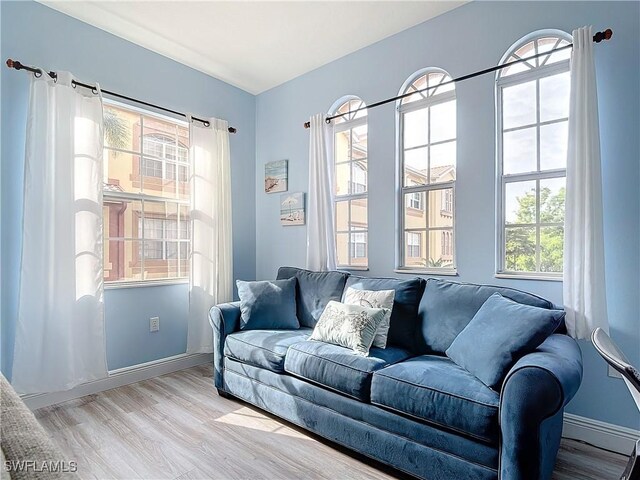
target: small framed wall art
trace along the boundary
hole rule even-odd
[[[288,160],[280,160],[266,163],[265,166],[265,176],[264,183],[265,193],[269,193],[286,192],[288,189]]]
[[[296,192],[294,193],[289,193],[281,195],[280,208],[280,218],[282,226],[288,226],[305,225],[305,194],[302,192]]]

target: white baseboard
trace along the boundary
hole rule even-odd
[[[27,406],[32,410],[52,405],[129,384],[203,364],[212,362],[213,354],[189,354],[185,353],[146,363],[110,371],[107,378],[80,385],[68,391],[38,394],[25,395],[21,397]]]
[[[564,413],[563,437],[583,441],[598,447],[626,455],[630,454],[636,441],[640,438],[640,430],[637,430],[608,423],[572,414]]]

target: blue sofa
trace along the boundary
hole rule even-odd
[[[509,372],[499,391],[495,391],[447,358],[444,352],[488,297],[497,292],[520,303],[553,309],[550,302],[534,295],[508,288],[415,278],[408,280],[357,277],[343,272],[313,272],[290,267],[281,267],[277,279],[297,277],[296,304],[300,328],[296,330],[240,330],[239,302],[221,304],[210,309],[210,320],[214,335],[214,383],[221,395],[236,397],[344,446],[417,477],[428,479],[547,479],[551,477],[561,436],[564,407],[577,391],[582,379],[582,357],[577,343],[565,334],[563,326],[540,345],[536,351],[519,359]],[[369,290],[392,289],[396,290],[387,349],[372,348],[368,357],[359,356],[339,346],[306,340],[328,301],[340,299],[349,286]]]

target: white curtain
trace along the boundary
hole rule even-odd
[[[601,327],[608,332],[605,273],[604,268],[604,239],[600,147],[596,80],[591,27],[583,27],[573,31],[573,50],[571,60],[571,87],[570,100],[565,223],[564,246],[564,276],[563,289],[567,328],[572,337],[587,339],[594,328]]]
[[[309,167],[308,210],[307,245],[307,254],[306,265],[308,269],[315,271],[336,270],[336,255],[335,232],[333,205],[333,154],[332,129],[325,121],[325,117],[321,114],[316,114],[310,118]]]
[[[72,86],[72,74],[59,71],[56,82],[45,75],[31,80],[28,117],[25,165],[22,253],[18,318],[16,330],[12,382],[16,390],[21,394],[63,391],[82,383],[107,377],[103,308],[103,232],[102,228],[103,130],[102,98],[98,87],[97,95],[88,89]]]
[[[208,321],[208,314],[211,307],[219,303],[230,302],[233,298],[231,178],[228,122],[212,118],[208,127],[197,121],[190,120],[190,159],[192,167],[191,186],[192,197],[191,208],[192,242],[187,353],[209,353],[213,351],[212,331]]]

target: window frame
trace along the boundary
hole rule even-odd
[[[188,172],[184,181],[181,173],[186,170],[188,171],[187,166],[189,162],[189,149],[179,142],[176,145],[166,141],[167,135],[163,134],[151,133],[146,135],[142,135],[142,146],[141,157],[156,162],[161,163],[161,175],[147,175],[146,170],[147,166],[145,162],[141,165],[141,176],[157,178],[164,180],[171,180],[179,182],[188,182]],[[151,153],[145,153],[145,141],[150,141],[159,146],[164,154],[161,158]],[[175,147],[174,159],[169,159],[167,153],[168,147]],[[186,151],[186,160],[180,158],[179,151]],[[174,167],[174,176],[168,174],[170,166]],[[166,117],[164,120],[167,121]]]
[[[458,276],[457,253],[454,242],[457,237],[457,225],[455,213],[457,170],[456,180],[438,183],[429,183],[424,185],[404,186],[404,114],[431,107],[454,100],[456,108],[455,142],[456,146],[456,170],[457,168],[458,143],[457,100],[455,82],[452,89],[438,94],[434,97],[423,98],[403,104],[401,99],[396,102],[396,230],[396,273],[419,274],[446,276]],[[452,227],[436,228],[427,227],[417,231],[405,229],[404,221],[405,195],[424,192],[425,197],[422,207],[428,217],[429,213],[428,197],[431,191],[445,190],[451,188],[452,196]],[[428,246],[430,232],[449,231],[453,234],[452,248],[453,250],[451,267],[431,267],[427,265],[418,267],[404,266],[405,252],[405,234],[424,232]],[[434,73],[441,73],[448,77],[453,78],[446,70],[435,67],[427,67],[416,72],[405,81],[399,93],[401,95],[408,93],[411,87],[420,77]],[[429,147],[453,141],[449,139],[440,142],[426,143]]]
[[[104,236],[104,248],[109,248],[110,240],[135,241],[139,242],[138,251],[141,272],[145,272],[144,245],[144,202],[172,204],[177,205],[177,215],[176,220],[179,225],[181,217],[181,206],[191,207],[191,198],[187,199],[178,197],[169,199],[165,197],[147,194],[142,192],[138,193],[124,192],[108,192],[103,189],[102,194],[103,201],[119,202],[123,201],[140,202],[141,208],[141,214],[137,220],[142,224],[142,231],[139,238],[127,237],[114,237]],[[125,103],[105,98],[103,100],[104,108],[109,106],[130,111],[141,115],[140,136],[140,151],[136,152],[131,150],[107,146],[106,141],[103,148],[104,152],[111,151],[129,154],[139,157],[140,178],[143,174],[142,169],[145,158],[163,162],[163,176],[166,162],[156,156],[143,154],[144,144],[144,123],[143,116],[152,117],[162,121],[173,123],[189,130],[188,122]],[[104,289],[115,289],[147,287],[180,284],[188,284],[190,275],[185,276],[155,279],[103,280]],[[182,239],[179,226],[177,226],[176,239],[148,239],[153,242],[160,242],[164,244],[168,241],[175,242],[179,251],[183,243],[192,244],[192,228],[189,228],[190,235],[188,239]],[[187,161],[190,166],[189,151],[187,147]],[[163,232],[167,226],[163,221]],[[153,262],[159,259],[146,259]],[[178,266],[182,259],[178,257]],[[189,181],[190,174],[187,174],[187,181]],[[180,163],[176,160],[176,166]],[[177,185],[179,180],[175,179]]]
[[[356,162],[351,159],[346,162],[336,162],[335,147],[335,139],[338,132],[351,131],[357,127],[366,126],[368,131],[368,110],[365,102],[357,96],[347,96],[338,100],[330,110],[330,115],[336,115],[345,104],[352,101],[360,101],[365,109],[363,114],[351,119],[342,116],[343,121],[333,123],[331,148],[333,149],[333,170],[334,180],[333,191],[334,235],[336,239],[336,265],[339,270],[365,271],[369,269],[369,223],[368,200],[369,184],[368,169],[369,161],[367,141],[367,156],[363,159],[367,161],[366,184],[366,191],[357,193],[349,193],[340,195],[336,194],[337,178],[336,180],[337,165],[349,164],[350,170]],[[367,229],[355,230],[351,228],[352,221],[351,216],[351,203],[355,200],[367,200]],[[338,230],[337,207],[338,202],[348,202],[348,230]],[[348,235],[348,244],[347,248],[348,264],[338,263],[337,250],[338,246],[337,241],[339,234]],[[354,256],[355,246],[358,242],[351,241],[354,234],[365,234],[365,257]],[[363,265],[352,264],[353,258],[367,258],[367,263]],[[353,181],[353,172],[350,171],[349,189],[358,183]]]
[[[417,256],[413,255],[409,255],[411,259],[412,258],[417,258],[420,256],[422,247],[422,237],[420,233],[411,231],[409,232],[405,232],[408,234],[409,238],[417,238],[417,242],[410,244],[407,240],[408,247],[411,248],[417,248],[418,255]],[[411,250],[408,251],[411,252]]]
[[[442,199],[443,208],[441,208],[441,212],[444,212],[448,214],[452,214],[453,216],[453,192],[449,190],[443,190],[442,194],[443,200]]]
[[[570,58],[553,63],[542,65],[529,70],[505,76],[500,75],[501,71],[497,71],[495,82],[496,106],[495,110],[496,126],[496,235],[495,278],[553,281],[563,281],[563,272],[520,272],[506,269],[506,184],[528,181],[536,181],[536,214],[539,215],[540,207],[540,180],[562,178],[566,179],[566,168],[555,169],[540,171],[540,127],[565,121],[568,117],[540,122],[540,99],[539,82],[536,83],[536,123],[514,128],[514,130],[536,126],[536,159],[537,171],[504,175],[503,156],[504,135],[503,126],[503,88],[545,78],[570,71]],[[522,38],[508,49],[501,59],[500,64],[505,63],[509,57],[525,45],[539,39],[553,37],[571,43],[571,35],[559,30],[543,30],[534,32]],[[548,225],[536,217],[536,222],[530,225],[536,228],[536,265],[540,265],[540,227],[555,226],[558,224]]]
[[[350,258],[367,258],[368,250],[367,231],[356,231],[350,235],[349,247],[350,251]],[[358,255],[358,246],[362,246],[363,250],[363,255]],[[357,241],[360,236],[364,239],[361,241]],[[356,240],[352,242],[352,238]]]
[[[178,248],[182,251],[182,247],[187,243],[183,238],[190,237],[190,228],[186,228],[186,237],[182,237],[182,229],[178,226],[185,222],[179,222],[179,218],[173,219],[168,218],[146,217],[138,217],[139,231],[143,229],[142,222],[152,221],[159,222],[162,235],[160,238],[145,238],[146,241],[143,245],[143,249],[139,250],[139,258],[142,259],[142,254],[147,243],[156,243],[161,245],[160,250],[160,257],[149,257],[144,255],[146,259],[154,261],[158,260],[163,261],[182,259],[182,256],[173,258],[169,254],[171,245],[176,244]],[[175,238],[168,237],[168,233],[172,224],[175,228]]]
[[[413,192],[408,194],[408,201],[405,207],[410,208],[415,210],[424,211],[424,204],[422,195],[419,194],[422,192]]]

